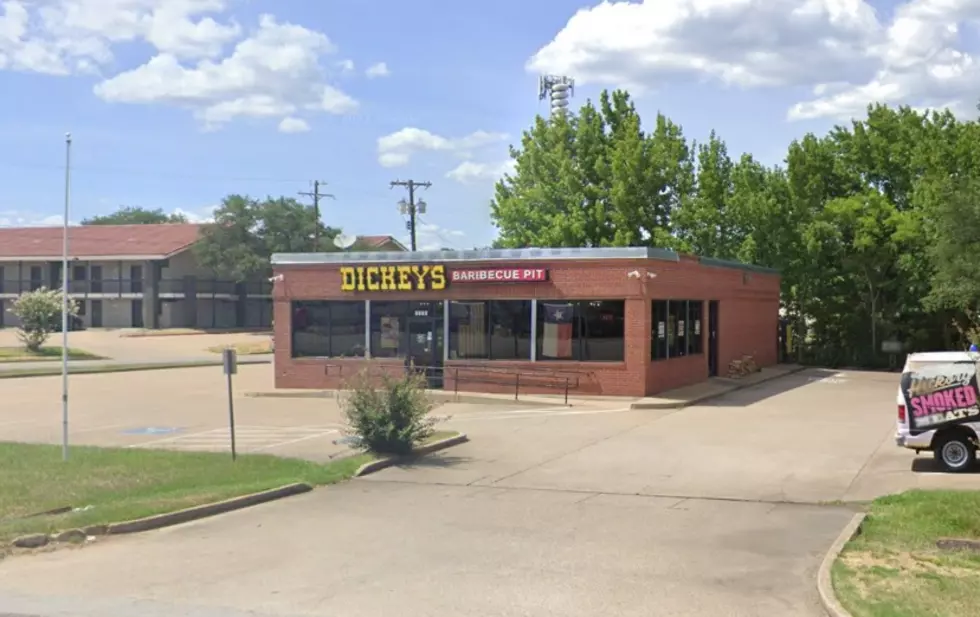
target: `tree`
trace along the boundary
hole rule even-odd
[[[789,144],[783,165],[765,166],[748,154],[732,157],[722,137],[712,132],[702,144],[689,143],[678,126],[659,113],[650,125],[643,124],[627,92],[602,92],[596,105],[588,101],[577,113],[537,119],[511,153],[515,171],[497,182],[491,216],[500,233],[493,247],[656,246],[777,268],[782,276],[782,308],[795,325],[801,360],[832,364],[881,365],[880,342],[894,336],[910,350],[946,349],[966,344],[965,336],[980,336],[980,160],[980,121],[958,119],[948,110],[923,111],[871,103],[865,117],[834,128],[825,135],[809,134]]]
[[[95,216],[82,221],[81,225],[115,225],[138,224],[188,223],[187,217],[179,213],[166,213],[161,209],[148,209],[140,207],[128,206],[121,208],[112,214]]]
[[[520,148],[510,148],[516,171],[497,182],[490,215],[500,232],[495,245],[506,249],[533,246],[672,246],[678,243],[670,229],[672,211],[694,185],[689,150],[680,128],[659,114],[653,133],[644,133],[639,116],[628,94],[623,91],[601,93],[598,108],[590,100],[575,114],[557,114],[546,120],[539,116],[530,130],[524,132]]]
[[[9,310],[20,319],[20,324],[17,333],[18,337],[29,352],[37,352],[47,340],[51,333],[60,327],[63,304],[63,293],[59,290],[50,290],[43,287],[34,291],[23,293],[15,300]],[[69,299],[68,304],[69,319],[77,315],[78,307],[73,299]]]
[[[228,195],[214,214],[214,222],[203,228],[200,241],[194,248],[200,263],[220,276],[241,282],[257,276],[267,276],[270,271],[270,258],[273,253],[296,252],[314,251],[315,237],[319,231],[319,251],[326,252],[338,250],[332,242],[340,230],[327,227],[317,220],[313,208],[290,198],[268,198],[260,201],[244,195]]]

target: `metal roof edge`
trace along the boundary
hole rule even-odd
[[[711,267],[716,267],[733,269],[768,274],[780,274],[778,269],[771,268],[750,264],[735,261],[704,257],[699,257],[698,260],[700,264]]]
[[[312,265],[327,264],[334,265],[382,262],[393,263],[493,261],[542,260],[591,260],[614,259],[651,259],[675,262],[681,261],[679,254],[671,250],[648,247],[603,247],[599,248],[535,248],[513,249],[490,249],[446,251],[386,252],[373,252],[283,253],[272,254],[271,265]]]

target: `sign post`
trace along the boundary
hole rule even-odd
[[[226,347],[223,351],[223,367],[227,382],[227,389],[229,420],[230,438],[232,459],[236,460],[237,458],[233,393],[233,375],[237,373],[237,354],[235,349]]]

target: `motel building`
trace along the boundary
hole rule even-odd
[[[732,262],[690,256],[655,248],[563,248],[557,249],[276,254],[272,258],[274,273],[275,384],[279,388],[337,388],[359,373],[401,375],[409,364],[426,373],[430,387],[462,391],[554,393],[567,387],[571,393],[644,397],[727,373],[729,362],[751,356],[760,367],[777,363],[780,279],[774,270]]]

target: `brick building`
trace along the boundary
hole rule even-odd
[[[777,362],[780,278],[773,270],[743,264],[682,255],[667,250],[644,248],[588,248],[274,255],[275,382],[278,388],[335,388],[362,369],[400,374],[408,362],[426,369],[432,387],[476,391],[553,391],[557,384],[570,384],[575,393],[642,396],[697,382],[726,371],[730,361],[749,355],[762,367]]]

